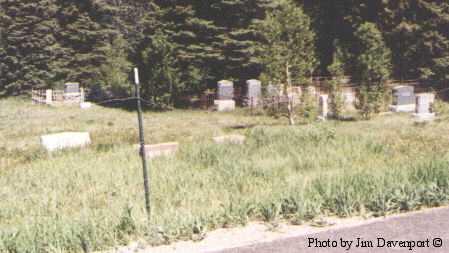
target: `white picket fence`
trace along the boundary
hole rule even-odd
[[[85,102],[86,94],[85,90],[81,87],[80,92],[74,93],[66,93],[62,90],[44,89],[38,89],[32,90],[31,97],[33,104],[44,104],[48,105],[63,104],[77,104]]]

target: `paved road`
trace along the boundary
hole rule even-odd
[[[251,246],[222,251],[215,253],[313,253],[317,252],[324,253],[335,253],[339,252],[362,253],[406,252],[429,253],[449,253],[449,208],[442,208],[414,214],[383,219],[369,224],[363,225],[357,227],[347,228],[310,235]],[[395,247],[390,242],[390,247],[388,247],[387,241],[403,241],[402,244]],[[340,240],[353,241],[350,248]],[[360,238],[367,243],[361,243],[357,246],[357,238]],[[333,240],[336,247],[327,247],[326,243],[332,243]],[[414,246],[411,251],[407,245]],[[361,248],[362,244],[369,247]]]

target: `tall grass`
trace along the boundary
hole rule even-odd
[[[44,153],[39,153],[27,162],[0,171],[0,252],[27,252],[31,253],[52,252],[82,252],[105,249],[137,239],[145,240],[149,243],[158,244],[181,239],[201,239],[206,232],[215,228],[245,224],[252,220],[275,222],[281,219],[299,223],[325,215],[349,216],[358,215],[374,216],[447,204],[449,196],[448,143],[439,135],[447,130],[449,124],[445,122],[416,127],[403,116],[377,119],[371,122],[325,123],[294,127],[280,126],[262,126],[240,131],[248,137],[244,145],[214,145],[207,136],[228,131],[222,120],[238,123],[251,121],[243,116],[213,115],[211,121],[199,123],[206,127],[202,131],[184,124],[185,119],[191,122],[207,119],[197,112],[167,113],[174,128],[166,131],[182,140],[181,150],[174,156],[151,160],[152,209],[153,214],[150,226],[146,226],[143,202],[141,169],[138,155],[132,145],[134,136],[126,142],[126,130],[115,128],[117,139],[104,133],[108,128],[93,124],[94,142],[90,149],[65,151],[49,157]],[[149,113],[145,116],[161,119],[162,123],[151,119],[152,128],[160,128],[155,139],[163,141],[171,139],[161,131],[168,120],[163,116]],[[116,119],[114,125],[124,124],[132,116],[125,112],[120,112],[121,119]],[[99,109],[113,115],[99,117],[117,117],[115,110]],[[89,114],[74,116],[81,121],[94,115]],[[34,125],[30,119],[24,119],[24,124]],[[179,135],[180,131],[190,133]],[[35,138],[33,133],[27,138]],[[48,126],[54,127],[55,121]]]

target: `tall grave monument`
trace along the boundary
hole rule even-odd
[[[217,98],[214,102],[215,108],[216,106],[217,111],[222,112],[232,111],[235,110],[236,102],[235,104],[234,97],[234,85],[232,81],[224,80],[218,82],[217,87],[217,95],[216,93]]]
[[[396,112],[415,112],[416,108],[416,98],[413,86],[397,86],[393,88],[393,103],[390,107],[391,111]]]
[[[434,119],[435,118],[435,114],[432,110],[432,103],[433,105],[435,99],[435,95],[431,93],[421,93],[416,95],[416,111],[414,115],[417,121],[430,121]]]
[[[256,107],[261,103],[262,91],[261,83],[259,80],[251,79],[246,82],[246,93],[247,103],[246,101],[247,106],[252,107]]]

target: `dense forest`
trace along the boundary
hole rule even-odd
[[[360,78],[360,53],[369,44],[371,49],[379,43],[387,45],[390,60],[379,63],[390,67],[390,79],[419,79],[441,85],[447,84],[449,77],[449,2],[445,0],[274,0],[21,0],[0,0],[0,95],[15,95],[27,93],[33,88],[60,87],[67,81],[78,82],[87,87],[104,89],[116,95],[126,94],[130,89],[130,74],[133,66],[140,68],[144,94],[151,100],[172,101],[183,95],[198,94],[222,79],[232,79],[239,85],[245,80],[253,78],[269,79],[278,71],[272,62],[261,56],[272,48],[270,37],[263,33],[276,33],[276,29],[287,29],[280,39],[291,31],[307,38],[300,43],[311,43],[307,51],[297,52],[303,48],[293,47],[290,53],[300,55],[304,61],[298,68],[302,77],[333,74],[331,67],[338,52],[344,64],[340,73]],[[267,24],[270,14],[277,12],[286,19],[278,19],[278,27]],[[288,10],[297,10],[299,16]],[[285,9],[286,4],[296,6]],[[295,26],[306,26],[295,30]]]

